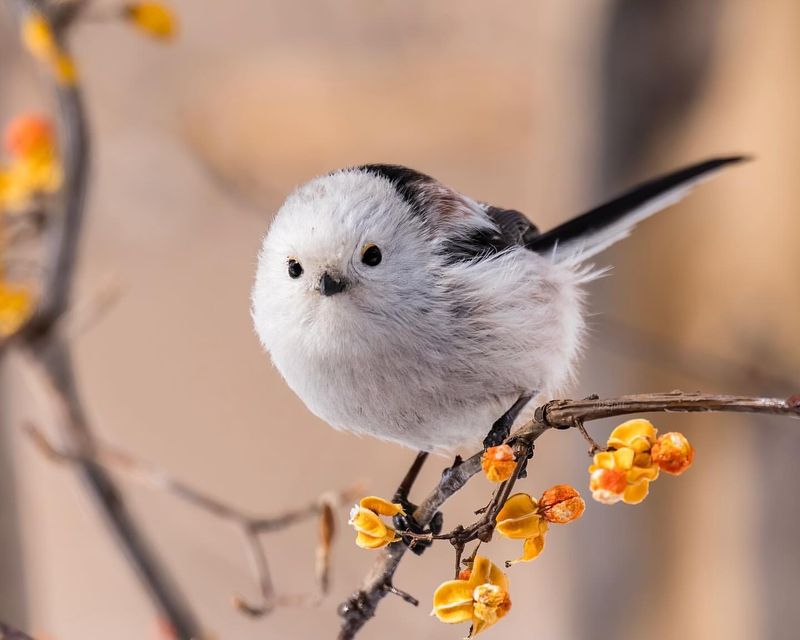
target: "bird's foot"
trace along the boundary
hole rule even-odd
[[[532,394],[523,394],[518,399],[502,416],[495,421],[483,442],[484,450],[493,447],[498,446],[507,440],[510,434],[512,426],[522,410],[532,397]]]
[[[417,508],[407,497],[395,494],[393,501],[402,505],[404,513],[393,516],[393,525],[398,534],[413,553],[420,555],[431,545],[433,541],[410,536],[403,536],[404,531],[418,535],[437,535],[441,533],[443,526],[443,514],[439,511],[434,515],[427,527],[420,525],[416,520],[413,515]]]
[[[497,446],[503,443],[509,436],[513,419],[509,420],[506,413],[496,421],[483,441],[483,445],[484,449]]]

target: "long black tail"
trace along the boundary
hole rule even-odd
[[[551,251],[558,260],[573,258],[578,255],[582,259],[591,257],[627,236],[637,223],[674,204],[684,197],[695,185],[709,178],[725,166],[747,160],[747,156],[732,156],[717,158],[698,163],[644,183],[609,202],[593,209],[533,239],[525,246],[539,253]]]

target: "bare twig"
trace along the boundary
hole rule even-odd
[[[593,397],[583,400],[555,400],[538,407],[534,418],[512,434],[507,442],[532,448],[536,440],[549,429],[566,429],[597,419],[647,412],[700,412],[721,411],[779,415],[800,418],[800,395],[784,400],[778,399],[674,392],[643,394],[607,399]],[[394,543],[385,548],[362,583],[361,588],[339,607],[342,623],[339,635],[340,640],[351,640],[375,614],[378,605],[390,589],[393,577],[407,548],[404,543]],[[445,475],[413,515],[420,525],[425,526],[446,500],[460,490],[470,478],[480,471],[481,451],[464,461]],[[487,514],[493,511],[493,505],[502,503],[498,499],[490,504]],[[485,518],[472,526],[488,525]],[[508,497],[509,488],[503,493]]]
[[[33,638],[27,634],[3,622],[0,622],[0,640],[33,640]]]
[[[800,418],[800,405],[793,396],[787,399],[760,398],[732,395],[720,395],[672,391],[664,393],[630,395],[607,399],[592,397],[582,400],[554,400],[543,405],[537,410],[535,419],[523,427],[517,437],[525,437],[526,433],[537,431],[536,424],[542,424],[549,428],[566,429],[571,427],[576,419],[585,422],[606,418],[639,413],[656,412],[731,412],[780,415]]]
[[[388,546],[383,550],[362,584],[361,588],[339,607],[339,612],[343,620],[339,638],[343,640],[353,638],[369,619],[373,617],[380,600],[387,594],[395,572],[407,548],[403,543],[396,543]],[[463,487],[469,479],[479,471],[481,454],[479,453],[465,460],[442,479],[432,493],[427,497],[413,514],[416,521],[423,527],[427,525],[444,502]]]
[[[341,491],[323,494],[319,499],[304,506],[271,516],[255,516],[198,490],[155,466],[135,458],[128,453],[101,443],[95,439],[91,457],[94,463],[107,471],[121,473],[139,483],[156,490],[167,492],[215,517],[228,521],[240,531],[259,591],[260,601],[256,604],[249,603],[242,596],[234,596],[233,601],[236,607],[246,614],[259,617],[279,606],[317,603],[328,591],[330,564],[330,547],[334,530],[333,510],[356,500],[363,490],[359,485]],[[309,595],[279,595],[275,593],[266,555],[259,535],[284,529],[317,516],[321,522],[321,534],[317,550],[316,591]],[[85,456],[81,453],[64,450],[55,445],[33,423],[25,423],[24,428],[26,433],[48,459],[59,463],[83,464]]]
[[[38,239],[44,230],[47,219],[46,213],[43,206],[46,203],[37,201],[32,207],[21,212],[16,213],[4,212],[4,230],[5,235],[3,239],[5,245],[9,247],[13,246],[17,246],[30,240]]]
[[[318,541],[315,568],[316,579],[320,593],[328,593],[330,588],[330,574],[332,542],[336,531],[334,512],[334,505],[327,496],[323,496],[320,501],[321,511],[319,521],[319,537]]]
[[[74,340],[99,323],[119,301],[122,294],[123,287],[119,280],[112,277],[103,282],[93,293],[84,300],[79,301],[59,320],[59,329],[67,339]]]
[[[36,312],[15,338],[41,365],[64,400],[69,415],[64,434],[73,449],[92,452],[94,437],[85,414],[77,386],[68,342],[57,329],[58,321],[69,309],[83,226],[90,148],[81,90],[77,84],[59,81],[49,74],[57,101],[61,159],[64,173],[63,187],[52,209],[44,239],[46,246],[45,280]],[[162,616],[182,640],[201,637],[201,628],[188,604],[149,545],[130,514],[120,493],[108,473],[87,456],[77,463],[88,491]],[[67,30],[84,3],[50,3],[39,0],[15,0],[23,19],[35,11],[49,21],[55,38],[64,55],[68,55]]]
[[[511,478],[501,483],[493,495],[491,500],[487,506],[479,510],[481,517],[473,524],[466,526],[459,525],[449,532],[438,534],[425,533],[421,534],[405,531],[397,532],[401,537],[410,540],[412,549],[416,541],[449,540],[456,549],[456,561],[457,573],[460,562],[460,556],[465,545],[470,542],[476,540],[483,542],[491,541],[497,515],[507,500],[521,472],[533,450],[532,443],[520,440],[516,445],[516,455],[517,463]]]
[[[55,447],[37,430],[28,428],[36,442],[51,458],[72,463],[79,469],[89,492],[167,625],[183,640],[201,637],[201,627],[185,598],[149,545],[127,508],[110,472],[120,469],[144,482],[166,491],[236,525],[242,533],[255,577],[259,585],[260,601],[253,605],[237,597],[241,609],[252,614],[266,613],[278,604],[316,601],[327,591],[333,523],[329,511],[344,499],[344,494],[327,496],[317,503],[274,517],[253,517],[201,492],[155,468],[133,459],[126,453],[103,446],[97,439],[86,417],[72,364],[71,341],[76,331],[97,318],[108,306],[114,296],[104,295],[82,313],[76,313],[72,304],[72,292],[85,214],[85,201],[90,152],[88,135],[80,88],[76,83],[51,72],[49,77],[58,102],[58,126],[64,183],[57,197],[48,204],[47,221],[35,229],[44,232],[45,251],[43,285],[37,308],[33,316],[12,339],[0,341],[0,355],[4,355],[10,343],[17,346],[41,376],[49,395],[59,410],[59,435],[66,449]],[[321,537],[317,554],[318,589],[313,596],[275,596],[267,559],[259,537],[263,533],[283,528],[311,517],[322,517],[326,524],[326,534]],[[22,20],[34,13],[47,21],[64,61],[69,59],[67,44],[68,28],[88,3],[83,0],[60,2],[40,0],[15,0]]]
[[[593,456],[597,452],[606,450],[606,448],[598,444],[588,432],[582,420],[575,420],[574,426],[578,429],[582,436],[590,446],[588,452],[589,456]]]

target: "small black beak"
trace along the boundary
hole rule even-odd
[[[330,276],[328,272],[324,272],[320,279],[319,288],[320,293],[325,296],[330,296],[342,292],[345,288],[347,284],[343,281],[337,280]]]

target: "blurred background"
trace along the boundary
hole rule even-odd
[[[141,39],[119,24],[86,24],[73,32],[92,128],[95,158],[78,293],[89,297],[111,277],[122,283],[123,298],[76,346],[78,372],[91,417],[102,437],[233,504],[260,513],[274,513],[360,479],[376,495],[390,496],[414,452],[332,431],[308,412],[271,367],[251,330],[247,300],[259,242],[272,215],[292,187],[330,169],[369,162],[407,163],[478,199],[522,210],[545,229],[643,179],[716,153],[751,152],[757,161],[728,171],[600,258],[614,272],[591,286],[592,334],[574,397],[681,389],[779,396],[797,392],[800,378],[800,213],[800,2],[785,0],[755,3],[738,0],[574,0],[570,2],[435,2],[230,0],[225,2],[174,1],[182,34],[169,48]],[[511,570],[513,610],[491,636],[551,639],[796,638],[800,622],[800,552],[796,469],[800,446],[797,423],[778,418],[661,415],[655,425],[686,432],[698,451],[690,473],[657,482],[639,507],[590,505],[580,522],[551,532],[542,558]],[[154,611],[72,471],[46,461],[19,432],[23,417],[47,421],[49,413],[29,391],[17,365],[9,361],[3,371],[0,398],[0,618],[53,640],[158,638]],[[236,531],[170,497],[124,482],[126,496],[207,629],[222,639],[334,638],[338,624],[335,607],[359,583],[375,556],[356,548],[340,511],[333,593],[317,610],[284,609],[255,622],[231,609],[231,593],[255,594]],[[390,596],[360,637],[448,639],[467,632],[427,617],[430,593],[451,574],[452,550],[445,544],[402,564],[395,583],[422,599],[418,610]],[[9,2],[0,5],[0,120],[22,110],[48,110],[52,98],[18,43]],[[577,434],[557,431],[542,438],[523,489],[535,495],[556,482],[588,485],[586,446]],[[309,523],[266,539],[278,590],[297,593],[312,586],[316,528]],[[465,522],[490,491],[477,478],[445,510],[445,525]],[[446,460],[429,463],[414,498],[432,486]],[[519,545],[496,540],[491,557],[514,558]],[[591,430],[602,440],[612,424],[595,423]],[[304,463],[310,442],[316,452],[311,472]]]

